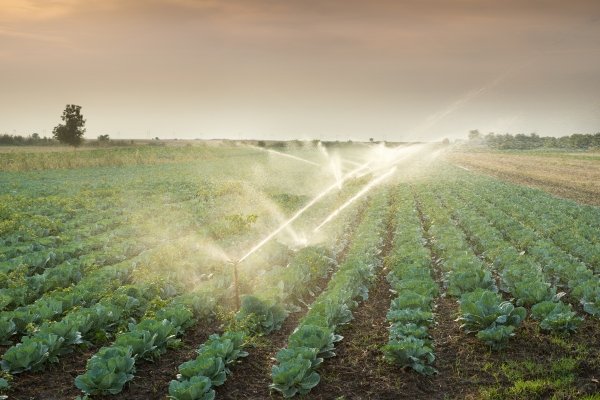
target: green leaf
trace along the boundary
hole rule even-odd
[[[186,362],[180,365],[178,379],[181,380],[189,380],[196,376],[204,376],[210,378],[212,386],[221,386],[226,380],[225,365],[223,361],[220,357],[210,358],[200,356],[195,360]]]
[[[180,382],[178,381],[172,381],[169,387],[169,393],[173,399],[180,400],[213,400],[215,397],[215,392],[211,388],[211,380],[204,376],[196,376],[187,381]]]

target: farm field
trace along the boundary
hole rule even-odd
[[[564,185],[566,194],[584,185],[594,194],[599,160],[567,155],[569,166],[552,157],[511,154],[484,163],[485,154],[445,153],[432,144],[392,148],[359,144],[336,148],[268,149],[246,146],[110,149],[77,153],[69,168],[56,155],[43,161],[3,153],[0,185],[0,353],[3,376],[9,386],[0,393],[15,399],[113,398],[118,399],[255,399],[291,397],[313,399],[580,398],[597,399],[600,386],[600,211],[580,194],[573,194],[580,203],[558,198],[542,190],[516,185],[535,178],[543,188]],[[533,173],[518,180],[507,172],[513,162]],[[502,181],[476,172],[501,171]],[[293,217],[293,221],[268,240],[263,241]]]
[[[485,174],[515,183],[544,190],[559,197],[598,207],[600,206],[600,153],[594,152],[567,153],[563,152],[489,152],[448,152],[443,157],[450,162],[480,173]]]

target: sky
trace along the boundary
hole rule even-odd
[[[0,0],[0,133],[50,136],[67,104],[79,105],[86,120],[86,139],[106,134],[115,139],[158,137],[162,139],[256,139],[429,141],[466,138],[469,131],[555,136],[600,132],[600,0],[360,0],[226,0]]]

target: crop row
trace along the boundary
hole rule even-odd
[[[433,345],[427,329],[435,323],[432,311],[434,300],[438,295],[439,287],[432,277],[430,250],[426,246],[426,241],[420,219],[415,208],[415,202],[409,186],[405,184],[396,190],[395,215],[394,223],[395,229],[391,250],[383,262],[390,271],[386,278],[396,296],[392,302],[386,319],[392,324],[388,329],[390,341],[382,350],[387,360],[402,367],[409,367],[420,373],[429,375],[438,372],[430,365],[434,360]]]
[[[516,299],[516,305],[522,305],[531,306],[532,316],[540,321],[540,326],[544,329],[564,333],[575,332],[584,320],[571,310],[572,306],[564,303],[561,298],[565,293],[557,293],[556,287],[550,284],[551,278],[540,267],[535,258],[519,250],[509,241],[505,240],[502,234],[489,223],[488,219],[476,213],[471,206],[462,203],[449,193],[444,197],[453,210],[459,224],[487,261],[494,265],[495,270],[500,278],[500,288],[509,293]]]
[[[322,363],[324,359],[335,355],[334,351],[335,343],[342,340],[342,336],[335,333],[336,328],[349,322],[352,318],[351,308],[355,307],[359,300],[367,300],[368,291],[381,264],[380,255],[383,246],[390,215],[390,192],[386,189],[374,195],[371,205],[367,210],[354,237],[345,260],[329,281],[327,289],[314,301],[305,317],[301,319],[298,327],[289,338],[287,347],[278,352],[276,357],[279,365],[274,365],[272,369],[273,384],[269,387],[280,392],[286,397],[291,397],[297,393],[306,394],[319,383],[320,377],[316,370]]]
[[[102,225],[95,224],[84,226],[77,228],[83,232],[76,240],[65,240],[65,237],[57,237],[53,236],[45,238],[44,242],[46,246],[33,247],[25,246],[21,255],[0,261],[0,274],[7,274],[19,266],[23,266],[27,267],[24,273],[28,275],[32,273],[58,265],[64,261],[103,247],[108,240],[115,234],[111,231],[123,224],[124,218],[106,219]]]
[[[153,235],[156,230],[151,228],[157,223],[156,218],[152,218],[135,225],[131,225],[95,236],[90,237],[82,241],[75,240],[56,249],[42,251],[18,257],[0,264],[6,264],[7,269],[12,269],[3,282],[4,288],[0,289],[0,307],[7,310],[26,305],[48,291],[58,289],[76,283],[93,269],[123,261],[138,254],[148,247],[152,248],[161,243],[161,235]],[[159,216],[160,225],[164,225],[163,220],[168,219],[172,227],[189,220],[189,215],[183,210],[175,210],[163,216]]]
[[[437,261],[440,265],[444,284],[448,295],[459,296],[461,314],[458,321],[462,323],[461,327],[466,333],[477,332],[477,338],[494,349],[500,349],[508,345],[508,340],[514,335],[513,330],[526,316],[526,310],[522,307],[515,307],[510,301],[503,301],[502,296],[497,293],[497,289],[488,267],[476,256],[471,248],[466,235],[456,225],[449,210],[442,205],[427,186],[419,185],[415,190],[423,215],[426,230]]]
[[[129,260],[100,268],[88,275],[76,284],[64,290],[57,290],[47,294],[35,302],[27,306],[18,308],[12,311],[5,311],[0,314],[2,325],[0,332],[0,342],[6,342],[14,333],[23,333],[27,330],[34,332],[38,326],[44,323],[51,323],[76,307],[91,308],[101,299],[106,296],[110,296],[113,291],[131,281],[133,272],[150,268],[154,262],[164,256],[165,251],[173,255],[171,259],[172,263],[171,267],[176,268],[179,256],[180,262],[185,260],[180,257],[189,257],[188,244],[194,242],[194,238],[188,238],[161,246],[137,256]],[[163,287],[163,292],[177,293],[178,289],[170,285]]]
[[[0,210],[2,221],[0,225],[0,260],[4,260],[13,256],[25,253],[39,246],[45,246],[43,239],[50,236],[75,234],[82,226],[97,224],[105,226],[105,220],[111,220],[123,214],[121,209],[115,207],[102,196],[98,198],[87,196],[76,196],[72,198],[62,198],[54,196],[41,196],[37,198],[28,198],[22,195],[3,195]]]

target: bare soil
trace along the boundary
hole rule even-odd
[[[582,312],[578,306],[574,309],[587,320],[578,332],[568,337],[554,336],[541,330],[538,323],[529,318],[517,327],[509,348],[500,352],[491,351],[472,335],[465,335],[455,320],[459,311],[456,299],[441,297],[436,300],[435,316],[436,325],[430,329],[436,358],[433,365],[440,373],[429,377],[386,363],[380,348],[388,342],[387,323],[385,319],[392,297],[385,279],[386,271],[381,270],[368,299],[353,310],[354,321],[339,331],[345,338],[335,346],[336,357],[326,360],[320,371],[321,382],[309,395],[297,397],[307,399],[471,399],[496,398],[519,399],[575,399],[600,392],[600,320]],[[561,197],[600,207],[600,162],[593,159],[567,158],[497,153],[447,153],[446,160],[468,169],[520,184],[540,188]],[[233,374],[223,386],[216,388],[217,399],[280,399],[281,395],[268,389],[271,379],[270,373],[277,351],[286,346],[288,337],[298,325],[298,321],[308,310],[304,306],[300,312],[290,315],[281,329],[257,341],[255,347],[248,348],[249,356],[232,368]],[[195,351],[211,334],[220,332],[220,321],[196,325],[188,331],[180,348],[170,350],[152,363],[144,361],[136,364],[136,377],[120,394],[108,397],[91,396],[92,399],[108,398],[121,399],[166,399],[170,381],[174,379],[179,365],[196,357]],[[66,356],[43,373],[25,373],[13,375],[9,399],[72,399],[82,394],[74,385],[75,377],[85,372],[85,363],[102,345],[96,345],[86,349],[80,349]],[[304,299],[309,305],[315,296]],[[0,355],[9,347],[0,347]],[[323,289],[326,284],[324,279],[319,284]]]
[[[327,360],[320,371],[322,381],[309,395],[297,397],[307,399],[471,399],[490,398],[488,390],[497,390],[504,395],[498,398],[513,398],[544,399],[554,397],[565,399],[574,399],[600,391],[600,321],[587,315],[585,323],[577,334],[564,338],[543,333],[536,322],[528,319],[519,326],[509,348],[501,352],[492,352],[472,335],[462,333],[457,322],[458,305],[455,299],[441,297],[436,300],[435,318],[437,324],[429,330],[433,340],[436,359],[433,364],[440,374],[429,377],[386,363],[379,349],[388,341],[385,315],[392,299],[385,277],[386,271],[382,271],[370,293],[370,297],[353,311],[354,321],[339,332],[345,337],[336,347],[337,356]],[[217,399],[259,399],[282,398],[278,393],[269,392],[268,386],[271,382],[270,371],[277,351],[286,346],[288,337],[306,311],[305,306],[301,312],[290,315],[280,330],[259,341],[256,347],[248,349],[250,355],[238,365],[232,368],[233,374],[222,387],[217,388]],[[166,399],[170,381],[175,378],[178,365],[196,357],[195,351],[212,333],[219,332],[219,321],[193,327],[183,339],[183,347],[168,352],[153,362],[140,362],[137,366],[136,378],[126,386],[123,392],[109,398],[120,399]],[[72,399],[82,394],[73,384],[76,376],[84,373],[87,360],[99,349],[99,345],[63,357],[60,362],[44,373],[22,373],[14,376],[10,399],[42,399],[47,400]],[[538,371],[528,371],[526,366],[533,365],[551,375],[562,359],[573,363],[567,388],[548,384],[542,385],[539,392],[523,392],[511,395],[517,380],[535,382],[547,377]],[[525,371],[517,379],[514,375],[521,370]],[[108,398],[93,395],[93,399]]]
[[[90,399],[104,399],[109,398],[123,400],[143,399],[145,400],[164,399],[168,396],[168,388],[171,381],[175,379],[180,363],[196,358],[196,349],[207,340],[211,334],[220,332],[221,321],[213,321],[209,323],[202,323],[190,328],[182,339],[180,348],[172,349],[152,362],[142,361],[136,364],[136,372],[134,380],[127,385],[121,393],[107,397],[99,396],[89,396]],[[100,349],[101,345],[95,345],[87,349],[78,349],[71,354],[61,357],[59,362],[42,373],[36,372],[27,372],[14,375],[10,383],[12,388],[9,399],[21,399],[52,400],[73,399],[84,394],[74,384],[75,378],[85,373],[87,361]]]

